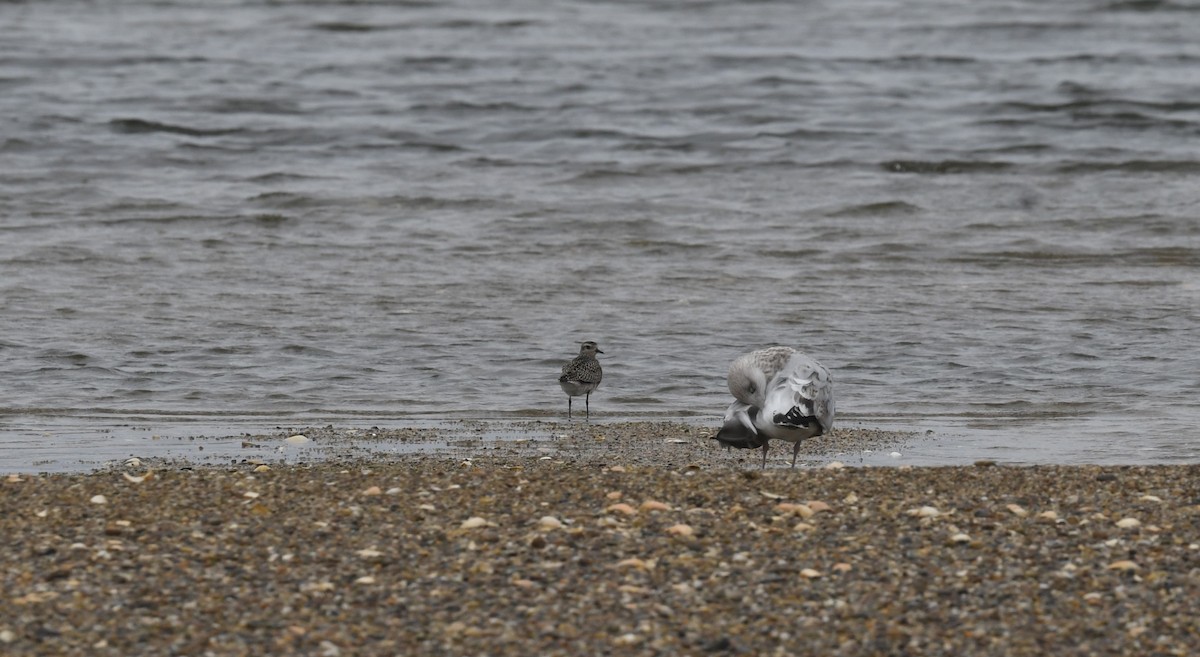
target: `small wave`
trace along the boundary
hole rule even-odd
[[[906,215],[914,214],[920,212],[922,208],[903,201],[885,201],[847,206],[826,213],[826,217],[860,217]]]
[[[219,136],[241,132],[236,129],[200,129],[133,118],[127,119],[113,119],[108,122],[114,132],[125,134],[164,133],[198,137]]]
[[[207,109],[215,113],[226,113],[230,114],[239,113],[272,114],[299,114],[303,112],[296,102],[254,98],[224,98],[215,100],[207,105]]]
[[[1200,10],[1200,6],[1192,5],[1183,5],[1172,0],[1119,0],[1103,6],[1099,8],[1100,11],[1117,12],[1146,12],[1169,11],[1188,12]]]
[[[981,173],[995,173],[1011,169],[1015,166],[1008,162],[947,160],[939,161],[893,160],[879,164],[883,170],[894,173],[937,174],[935,175]]]
[[[1170,173],[1193,174],[1200,173],[1200,161],[1192,160],[1132,160],[1119,162],[1069,162],[1058,165],[1056,171],[1067,174],[1101,173],[1108,172],[1143,173]]]
[[[484,102],[474,102],[455,99],[437,103],[419,103],[409,106],[410,111],[429,111],[441,113],[455,112],[472,113],[525,112],[534,111],[539,108],[529,105],[506,101]]]
[[[0,145],[0,152],[16,153],[19,152],[32,152],[38,150],[32,142],[17,138],[11,138],[3,141]]]
[[[320,31],[339,32],[362,32],[385,31],[399,29],[406,26],[396,25],[380,25],[334,21],[312,24],[309,29]]]
[[[1154,248],[1133,249],[1119,252],[1081,252],[1040,248],[1027,250],[1015,250],[1011,249],[971,253],[948,258],[946,262],[983,264],[989,261],[1023,262],[1041,265],[1109,267],[1117,260],[1127,266],[1165,266],[1172,267],[1200,265],[1200,250],[1184,247],[1162,247]]]
[[[321,177],[309,175],[282,171],[276,171],[257,175],[246,178],[246,182],[272,184],[295,181],[315,180],[319,180]]]
[[[433,26],[441,29],[464,30],[489,29],[509,30],[525,28],[538,25],[538,21],[526,19],[515,19],[492,21],[488,21],[468,19],[453,19],[437,23]]]

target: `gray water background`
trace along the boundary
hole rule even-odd
[[[913,447],[933,464],[993,455],[1015,462],[1168,462],[1200,460],[1200,35],[1200,3],[1182,1],[615,1],[552,0],[388,2],[150,1],[78,2],[0,2],[0,459],[17,468],[48,448],[99,454],[139,432],[236,431],[309,422],[390,426],[458,418],[560,418],[566,411],[557,371],[586,338],[600,342],[606,379],[590,404],[598,419],[679,418],[715,425],[728,402],[724,368],[741,351],[774,343],[802,347],[834,371],[842,425],[928,431],[939,438]]]

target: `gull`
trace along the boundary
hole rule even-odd
[[[803,440],[826,433],[832,429],[835,412],[831,374],[825,367],[811,357],[790,347],[774,346],[743,354],[731,363],[727,380],[728,387],[735,399],[726,412],[723,426],[713,438],[727,446],[747,449],[762,448],[764,470],[770,438],[794,443],[792,465],[794,469],[800,445]]]
[[[568,396],[568,417],[571,418],[571,402],[573,396],[585,395],[585,410],[586,418],[590,420],[590,392],[594,391],[601,382],[603,371],[595,355],[604,353],[594,341],[586,341],[581,344],[579,355],[571,361],[563,365],[559,382],[562,389]]]

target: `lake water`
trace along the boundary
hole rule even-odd
[[[680,418],[716,424],[728,401],[724,370],[738,352],[775,343],[802,347],[833,370],[844,423],[915,430],[945,437],[916,447],[933,463],[996,450],[1013,462],[1166,463],[1200,458],[1200,3],[1175,1],[598,1],[566,0],[358,2],[176,1],[71,2],[0,2],[0,458],[14,468],[60,438],[74,449],[101,453],[148,425],[169,433],[324,422],[388,426],[457,418],[558,418],[567,409],[555,378],[583,339],[599,341],[606,378],[591,403],[595,419]]]

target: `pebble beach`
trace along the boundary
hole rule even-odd
[[[801,467],[789,470],[790,446],[776,445],[767,469],[758,470],[758,451],[725,451],[710,440],[711,428],[661,422],[555,426],[552,440],[483,445],[460,442],[440,452],[381,458],[332,457],[296,464],[247,459],[221,464],[138,460],[84,474],[15,473],[0,478],[0,582],[0,653],[7,655],[766,655],[1200,655],[1200,466],[1012,466],[985,461],[962,467],[859,467],[839,455],[911,441],[912,436],[846,429],[804,446]],[[321,445],[346,439],[348,433],[327,427],[253,438],[247,442],[303,437]],[[374,440],[422,440],[421,432],[377,430]]]

